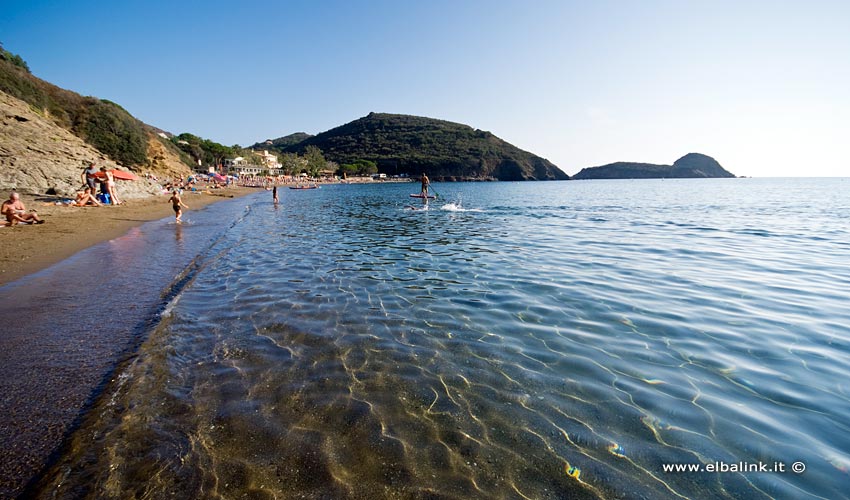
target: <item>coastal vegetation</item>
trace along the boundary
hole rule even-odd
[[[0,90],[29,104],[32,110],[80,138],[121,165],[132,168],[151,166],[155,161],[149,157],[150,141],[158,139],[154,128],[141,122],[119,105],[110,101],[89,96],[84,96],[51,84],[32,75],[23,59],[2,49],[0,60]],[[163,146],[176,155],[178,150],[166,141],[162,141]],[[184,162],[188,162],[188,157],[183,157]]]
[[[374,161],[359,159],[351,163],[344,164],[340,165],[338,172],[339,175],[350,176],[369,176],[378,173],[377,165]]]
[[[286,136],[275,139],[270,139],[261,144],[255,144],[255,147],[259,148],[265,146],[271,146],[275,149],[283,149],[289,146],[296,145],[313,136],[303,132],[297,132]]]
[[[238,145],[228,147],[209,139],[205,139],[190,133],[182,133],[171,138],[171,142],[186,155],[191,159],[193,165],[220,165],[227,158],[238,156],[243,152],[242,148]]]
[[[24,70],[28,73],[30,73],[30,69],[25,61],[20,55],[13,54],[4,48],[0,42],[0,59],[7,61],[14,65]]]
[[[293,138],[296,134],[255,144],[255,147],[286,153],[305,153],[310,146],[319,148],[327,159],[340,164],[343,171],[352,170],[355,165],[359,171],[375,170],[369,165],[373,163],[377,171],[391,175],[428,173],[432,178],[450,180],[480,179],[525,180],[569,179],[567,175],[550,162],[510,144],[490,133],[463,124],[423,117],[395,114],[371,113],[365,117],[313,136],[301,133],[306,138],[293,144]]]

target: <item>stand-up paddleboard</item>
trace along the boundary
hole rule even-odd
[[[426,195],[418,194],[410,194],[409,196],[413,198],[423,198],[434,199],[437,197],[433,195],[424,196]]]

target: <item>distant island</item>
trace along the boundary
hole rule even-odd
[[[254,148],[268,149],[280,153],[304,154],[309,146],[317,147],[327,159],[342,165],[366,161],[376,164],[378,172],[390,175],[410,174],[415,176],[425,171],[433,180],[497,180],[510,181],[533,180],[566,180],[570,177],[549,161],[512,145],[490,133],[462,124],[430,118],[397,114],[371,113],[364,117],[314,136],[299,133],[255,144]]]
[[[737,177],[723,168],[715,159],[709,156],[697,153],[690,153],[676,160],[672,165],[663,165],[629,162],[617,162],[601,166],[585,168],[572,177],[577,180],[596,179],[636,179],[659,178],[732,178]]]

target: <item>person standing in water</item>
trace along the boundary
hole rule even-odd
[[[182,223],[182,208],[189,208],[182,201],[179,195],[179,191],[174,189],[172,196],[169,200],[172,203],[177,223]]]
[[[425,173],[423,172],[421,179],[421,192],[420,194],[427,199],[428,193],[428,188],[430,185],[430,181]]]
[[[275,185],[273,188],[272,192],[273,196],[273,203],[278,205],[279,201],[277,189],[277,186]]]

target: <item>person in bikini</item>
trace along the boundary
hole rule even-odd
[[[117,198],[115,188],[115,181],[114,176],[112,172],[107,170],[106,167],[101,167],[100,171],[105,178],[103,182],[106,191],[109,195],[112,204],[117,206],[123,203]]]
[[[169,200],[172,204],[176,219],[176,223],[182,223],[182,208],[189,208],[182,201],[179,195],[179,191],[174,189],[172,196]]]
[[[76,199],[72,204],[72,206],[82,207],[91,205],[98,206],[103,206],[95,197],[92,193],[91,188],[86,187],[84,192],[78,192]]]

